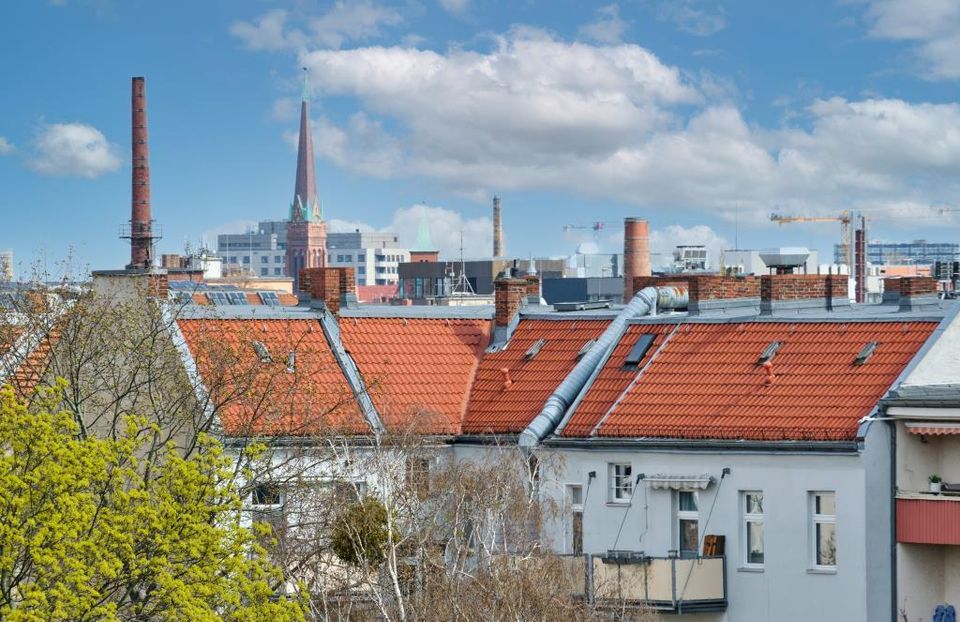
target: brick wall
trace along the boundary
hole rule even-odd
[[[353,268],[341,267],[325,267],[323,268],[307,268],[300,271],[299,278],[299,289],[310,294],[311,298],[315,300],[321,300],[332,313],[338,313],[343,299],[349,294],[356,294],[356,286]]]
[[[496,326],[504,327],[508,326],[511,320],[519,311],[523,301],[527,294],[528,283],[526,279],[512,278],[504,278],[494,281],[495,307],[496,312],[495,319]]]
[[[690,303],[711,300],[725,300],[745,298],[757,298],[760,294],[760,281],[755,277],[725,277],[717,275],[695,275],[689,276],[674,275],[655,277],[635,277],[634,282],[634,292],[650,286],[657,287],[678,286],[687,288]]]
[[[528,275],[523,278],[525,282],[526,294],[529,297],[535,297],[539,298],[541,294],[540,283],[539,277],[535,275]]]
[[[842,299],[848,297],[848,279],[846,275],[800,275],[788,274],[786,275],[764,275],[760,277],[760,295],[762,301],[782,301],[816,299],[821,298]]]
[[[899,291],[901,297],[906,297],[936,294],[938,291],[938,283],[936,279],[931,277],[909,276],[899,278]]]
[[[164,274],[150,274],[147,278],[147,290],[146,295],[149,297],[154,297],[163,300],[168,299],[169,285],[168,275]]]

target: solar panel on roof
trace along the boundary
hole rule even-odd
[[[275,306],[279,306],[280,302],[279,298],[276,292],[259,292],[258,294],[261,301],[264,305]]]
[[[244,293],[237,291],[231,291],[226,293],[227,299],[231,305],[244,305],[249,304]]]
[[[624,367],[637,367],[651,346],[655,338],[654,334],[645,333],[640,335],[637,341],[628,354],[624,362]]]
[[[192,304],[193,302],[192,293],[185,291],[174,291],[174,302],[179,305]]]
[[[226,293],[219,291],[211,291],[206,293],[208,300],[213,304],[217,306],[227,306],[231,304],[227,297]]]

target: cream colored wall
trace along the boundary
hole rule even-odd
[[[944,588],[946,580],[945,573],[945,551],[951,550],[950,558],[960,562],[960,554],[951,551],[958,547],[947,547],[935,545],[899,544],[897,569],[898,581],[898,620],[903,613],[907,622],[929,621],[937,604],[943,602]]]
[[[946,603],[952,604],[956,607],[960,607],[960,546],[943,546],[943,563],[944,583],[942,600]]]
[[[898,490],[906,492],[928,491],[928,477],[935,473],[941,476],[945,482],[960,483],[960,437],[955,436],[935,437],[923,437],[909,433],[902,423],[898,423],[897,454],[898,475],[897,480]]]

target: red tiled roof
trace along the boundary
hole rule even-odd
[[[645,324],[628,326],[621,339],[614,348],[606,364],[595,379],[564,429],[563,434],[573,436],[587,436],[594,427],[617,399],[637,376],[638,370],[643,368],[651,359],[666,337],[678,327],[677,323],[669,324]],[[627,356],[640,337],[645,334],[652,334],[656,336],[637,368],[624,370],[623,366]]]
[[[463,426],[463,433],[520,433],[540,411],[547,399],[577,363],[577,355],[586,342],[599,336],[609,324],[609,320],[549,320],[521,319],[513,333],[506,350],[485,355],[478,368]],[[540,351],[529,360],[525,360],[525,354],[538,339],[544,339],[545,343]],[[503,368],[509,369],[511,385],[505,387]]]
[[[838,440],[855,438],[860,418],[867,416],[937,326],[936,322],[804,322],[683,323],[599,427],[597,436],[769,440]],[[766,371],[756,363],[762,351],[775,339],[783,344],[772,361],[775,379],[768,384]],[[875,340],[879,345],[865,364],[857,366],[853,361],[864,345]],[[584,435],[588,420],[565,435]]]
[[[59,338],[61,333],[59,326],[55,326],[35,342],[34,346],[9,374],[4,380],[4,384],[10,384],[21,398],[29,399],[49,368],[52,356],[52,348]],[[4,356],[13,350],[25,336],[24,327],[5,325],[0,330],[0,356]]]
[[[474,319],[383,318],[348,318],[340,318],[340,327],[343,343],[358,366],[384,424],[389,428],[411,427],[422,433],[456,434],[459,430],[470,385],[480,357],[489,340],[491,321]]]
[[[394,297],[398,288],[397,284],[389,285],[363,285],[357,286],[356,291],[358,301],[368,303],[377,302]]]
[[[198,371],[218,410],[225,434],[229,436],[278,435],[301,436],[328,432],[349,433],[364,433],[370,430],[358,407],[352,391],[332,353],[318,321],[314,319],[258,319],[254,320],[196,319],[180,319],[178,324],[196,364]],[[255,340],[266,346],[272,360],[268,363],[262,362],[254,348]],[[295,352],[294,372],[287,371],[287,360],[289,352]]]

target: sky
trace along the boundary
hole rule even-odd
[[[163,227],[158,252],[175,252],[226,231],[241,232],[258,220],[285,218],[293,195],[296,135],[303,68],[307,69],[319,193],[330,230],[389,229],[412,246],[421,220],[429,221],[434,244],[448,257],[458,256],[461,234],[466,257],[490,255],[490,197],[502,196],[507,254],[523,257],[567,255],[584,241],[610,252],[620,249],[624,216],[648,218],[654,252],[667,254],[675,243],[706,244],[712,249],[803,245],[829,256],[841,230],[836,222],[775,225],[769,214],[828,217],[859,209],[868,217],[870,239],[956,241],[960,199],[960,3],[956,0],[807,0],[803,2],[654,0],[588,3],[570,0],[204,0],[34,0],[4,3],[0,11],[0,249],[13,249],[19,274],[122,268],[130,253],[117,231],[130,215],[130,76],[146,76],[154,218]]]

